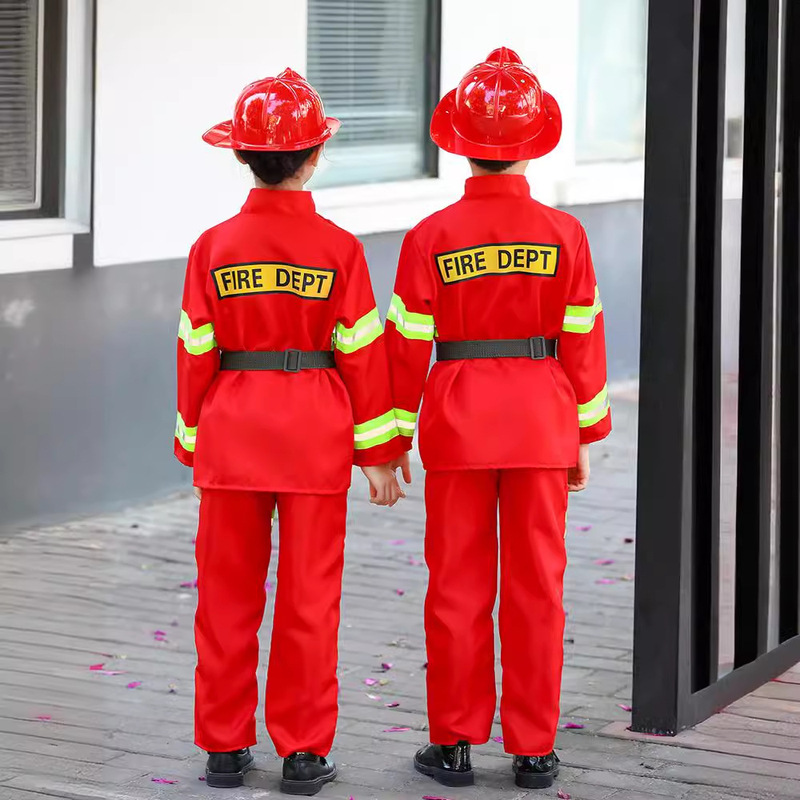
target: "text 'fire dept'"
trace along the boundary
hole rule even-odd
[[[561,246],[550,244],[518,243],[507,243],[477,246],[470,248],[436,255],[437,266],[444,283],[449,284],[489,275],[527,274],[553,278],[557,271]]]
[[[330,297],[336,273],[335,269],[315,268],[285,263],[265,262],[221,266],[212,270],[215,285],[220,299],[248,295],[286,293],[309,299],[326,300]]]

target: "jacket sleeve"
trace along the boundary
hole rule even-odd
[[[197,253],[197,244],[190,253],[186,274],[178,334],[177,351],[177,389],[178,409],[174,443],[175,456],[186,466],[193,466],[195,447],[198,431],[198,423],[203,400],[219,369],[219,353],[215,336],[212,302],[207,291],[207,273]]]
[[[577,399],[577,412],[581,445],[598,441],[608,436],[611,431],[611,416],[607,385],[607,373],[603,310],[585,230],[582,227],[558,350],[558,357],[574,389]]]
[[[429,368],[435,330],[433,311],[436,286],[432,275],[416,241],[414,231],[410,231],[405,238],[401,250],[395,287],[387,319],[387,343],[396,417],[406,451],[411,449],[418,413]]]
[[[403,451],[393,411],[383,328],[376,305],[363,249],[359,242],[354,252],[352,268],[349,273],[334,332],[334,350],[337,367],[350,397],[354,418],[354,463],[358,466],[370,466],[388,463],[398,457]]]

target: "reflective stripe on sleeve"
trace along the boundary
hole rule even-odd
[[[394,411],[390,411],[385,414],[363,423],[354,426],[355,449],[362,450],[382,444],[389,441],[399,435],[397,423]]]
[[[394,412],[398,428],[401,435],[409,437],[413,437],[416,425],[418,414],[407,411],[403,409],[395,408]]]
[[[394,323],[398,331],[407,339],[427,341],[432,341],[434,337],[434,319],[433,315],[409,312],[403,301],[398,295],[394,294],[386,318]]]
[[[563,325],[563,332],[569,332],[583,334],[589,333],[593,330],[596,318],[603,310],[598,287],[595,287],[595,300],[592,306],[577,306],[567,305]]]
[[[596,424],[604,419],[608,414],[610,410],[610,405],[608,395],[607,384],[592,400],[585,404],[577,404],[578,411],[579,427],[584,428],[589,427]]]
[[[178,411],[175,436],[178,440],[182,448],[188,452],[192,453],[195,451],[195,447],[197,432],[197,427],[187,427],[180,413]]]
[[[336,324],[334,335],[334,343],[336,348],[344,353],[352,353],[374,342],[383,332],[382,326],[377,307],[357,321],[353,327],[348,328],[340,323]]]
[[[192,355],[201,355],[217,348],[213,323],[209,323],[193,329],[192,321],[186,312],[182,310],[181,312],[178,336],[184,343],[185,348],[188,353]]]

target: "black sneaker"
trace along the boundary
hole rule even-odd
[[[244,782],[244,774],[254,767],[254,759],[248,747],[242,750],[227,752],[209,752],[206,769],[206,783],[209,787],[218,788],[232,788],[241,787]]]
[[[520,787],[536,789],[541,788],[547,788],[553,785],[554,779],[559,775],[559,760],[554,751],[544,756],[514,756],[513,767],[516,785]]]
[[[284,759],[281,786],[281,792],[291,795],[310,796],[317,794],[325,784],[335,779],[337,775],[337,768],[333,761],[324,757],[305,752],[297,752]]]
[[[471,750],[469,742],[463,741],[453,746],[429,744],[419,750],[414,757],[414,766],[417,771],[432,778],[440,784],[451,787],[458,787],[474,785],[474,777],[471,764]]]

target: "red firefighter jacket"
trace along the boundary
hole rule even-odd
[[[576,464],[579,444],[603,439],[612,429],[607,391],[603,312],[585,231],[574,217],[533,200],[525,177],[500,175],[468,179],[463,199],[423,221],[405,236],[386,330],[397,419],[406,447],[410,449],[423,390],[425,395],[420,418],[420,451],[426,469],[571,467]],[[514,358],[438,362],[427,376],[433,341],[521,339],[536,336],[558,339],[558,357],[541,360]]]
[[[403,451],[393,412],[383,332],[375,303],[362,246],[355,237],[316,214],[311,193],[253,189],[239,215],[205,232],[192,248],[187,268],[178,342],[178,412],[174,448],[179,461],[194,468],[194,483],[201,487],[300,493],[336,493],[348,489],[353,463],[362,466],[388,462]],[[219,371],[220,351],[330,350],[333,346],[337,368],[299,371]]]

